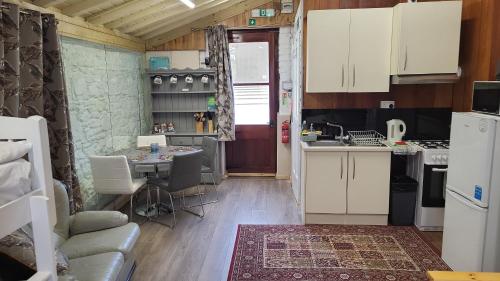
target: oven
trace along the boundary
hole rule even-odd
[[[424,164],[424,170],[422,186],[422,207],[445,207],[446,178],[447,180],[447,165],[434,165]]]

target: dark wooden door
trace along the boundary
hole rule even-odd
[[[226,143],[226,165],[228,173],[245,173],[272,174],[276,172],[276,122],[278,106],[278,88],[279,84],[278,63],[278,29],[263,30],[229,31],[228,35],[230,44],[231,62],[233,77],[233,87],[235,98],[236,141]]]

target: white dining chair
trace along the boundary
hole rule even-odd
[[[165,147],[167,144],[165,135],[149,135],[147,136],[137,136],[137,147],[140,148],[149,147],[153,143],[157,143],[161,146]],[[166,165],[135,165],[134,170],[137,173],[142,174],[146,174],[150,176],[156,176],[156,172],[168,172],[170,166]]]
[[[153,143],[158,143],[160,147],[161,146],[167,146],[166,138],[165,135],[149,135],[147,136],[137,136],[137,147],[139,148],[144,147],[148,147]]]
[[[148,179],[144,178],[132,178],[126,156],[120,155],[122,156],[89,156],[95,191],[100,194],[130,195],[130,216],[129,220],[132,220],[133,212],[133,202],[134,196],[139,189],[146,185]]]

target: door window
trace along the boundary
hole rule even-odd
[[[270,122],[270,106],[269,93],[270,89],[269,80],[269,42],[245,42],[243,43],[230,43],[229,46],[233,83],[233,87],[235,108],[235,125],[268,125]]]

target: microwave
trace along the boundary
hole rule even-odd
[[[500,81],[475,81],[473,87],[473,99],[472,110],[477,112],[489,114],[500,115]]]

